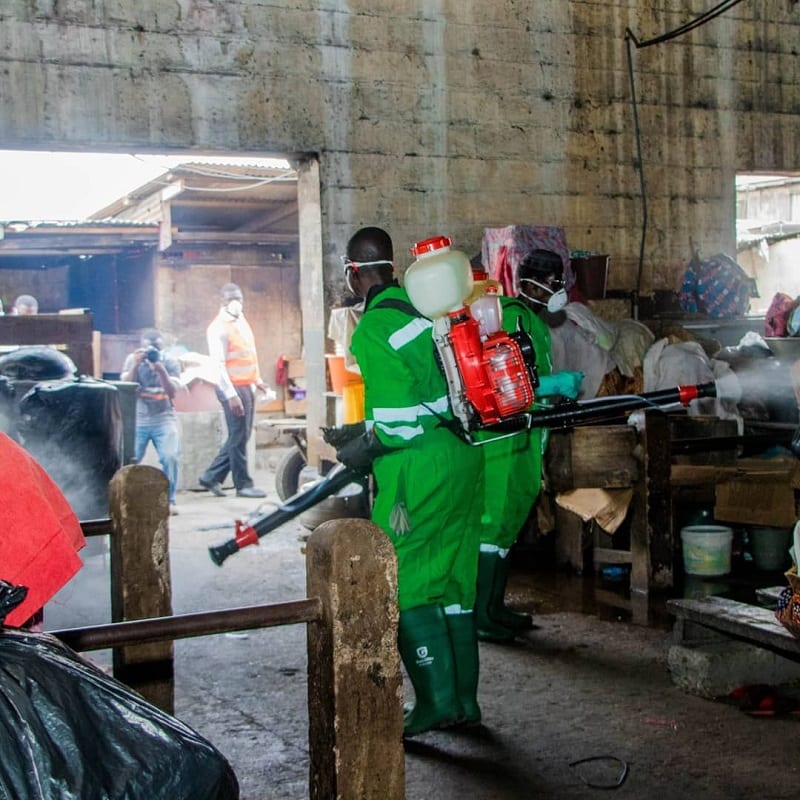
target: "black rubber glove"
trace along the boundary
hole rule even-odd
[[[349,442],[362,436],[366,433],[366,427],[364,421],[359,421],[361,422],[346,424],[340,427],[324,427],[321,429],[323,438],[325,442],[335,448],[340,448]]]
[[[15,585],[0,579],[0,626],[4,621],[6,616],[24,601],[28,593],[28,588],[20,585]]]
[[[374,459],[390,451],[388,447],[382,444],[373,431],[369,430],[357,437],[352,439],[337,449],[337,460],[349,468],[365,472],[369,471]]]

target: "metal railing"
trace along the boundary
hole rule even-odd
[[[332,520],[316,528],[306,544],[307,599],[296,601],[180,615],[171,614],[166,477],[154,467],[136,465],[123,467],[110,482],[110,519],[83,522],[85,535],[110,535],[112,623],[50,632],[77,652],[113,648],[115,676],[161,708],[172,713],[174,702],[173,640],[289,624],[307,625],[309,746],[309,794],[312,799],[351,797],[400,800],[405,794],[401,671],[397,648],[396,561],[392,545],[381,530],[365,519]]]

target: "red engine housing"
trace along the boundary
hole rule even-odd
[[[450,315],[450,337],[456,361],[463,383],[466,397],[477,413],[482,424],[490,425],[526,411],[533,401],[534,395],[530,375],[518,342],[505,331],[498,331],[481,341],[478,323],[465,309]]]

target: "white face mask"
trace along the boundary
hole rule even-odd
[[[568,304],[568,295],[564,288],[554,291],[546,285],[532,279],[526,278],[522,278],[519,283],[530,283],[538,287],[550,295],[547,302],[538,299],[527,294],[520,289],[520,294],[528,300],[539,305],[546,307],[549,313],[556,313],[562,310]]]
[[[234,299],[234,300],[229,301],[225,307],[227,313],[233,317],[238,318],[242,313],[243,309],[243,305],[241,300]]]

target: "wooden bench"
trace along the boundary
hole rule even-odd
[[[746,642],[772,651],[791,660],[800,661],[800,639],[796,638],[778,622],[772,609],[743,603],[720,597],[712,596],[700,599],[674,599],[667,601],[667,609],[676,619],[673,631],[674,643],[681,644],[727,639]]]

